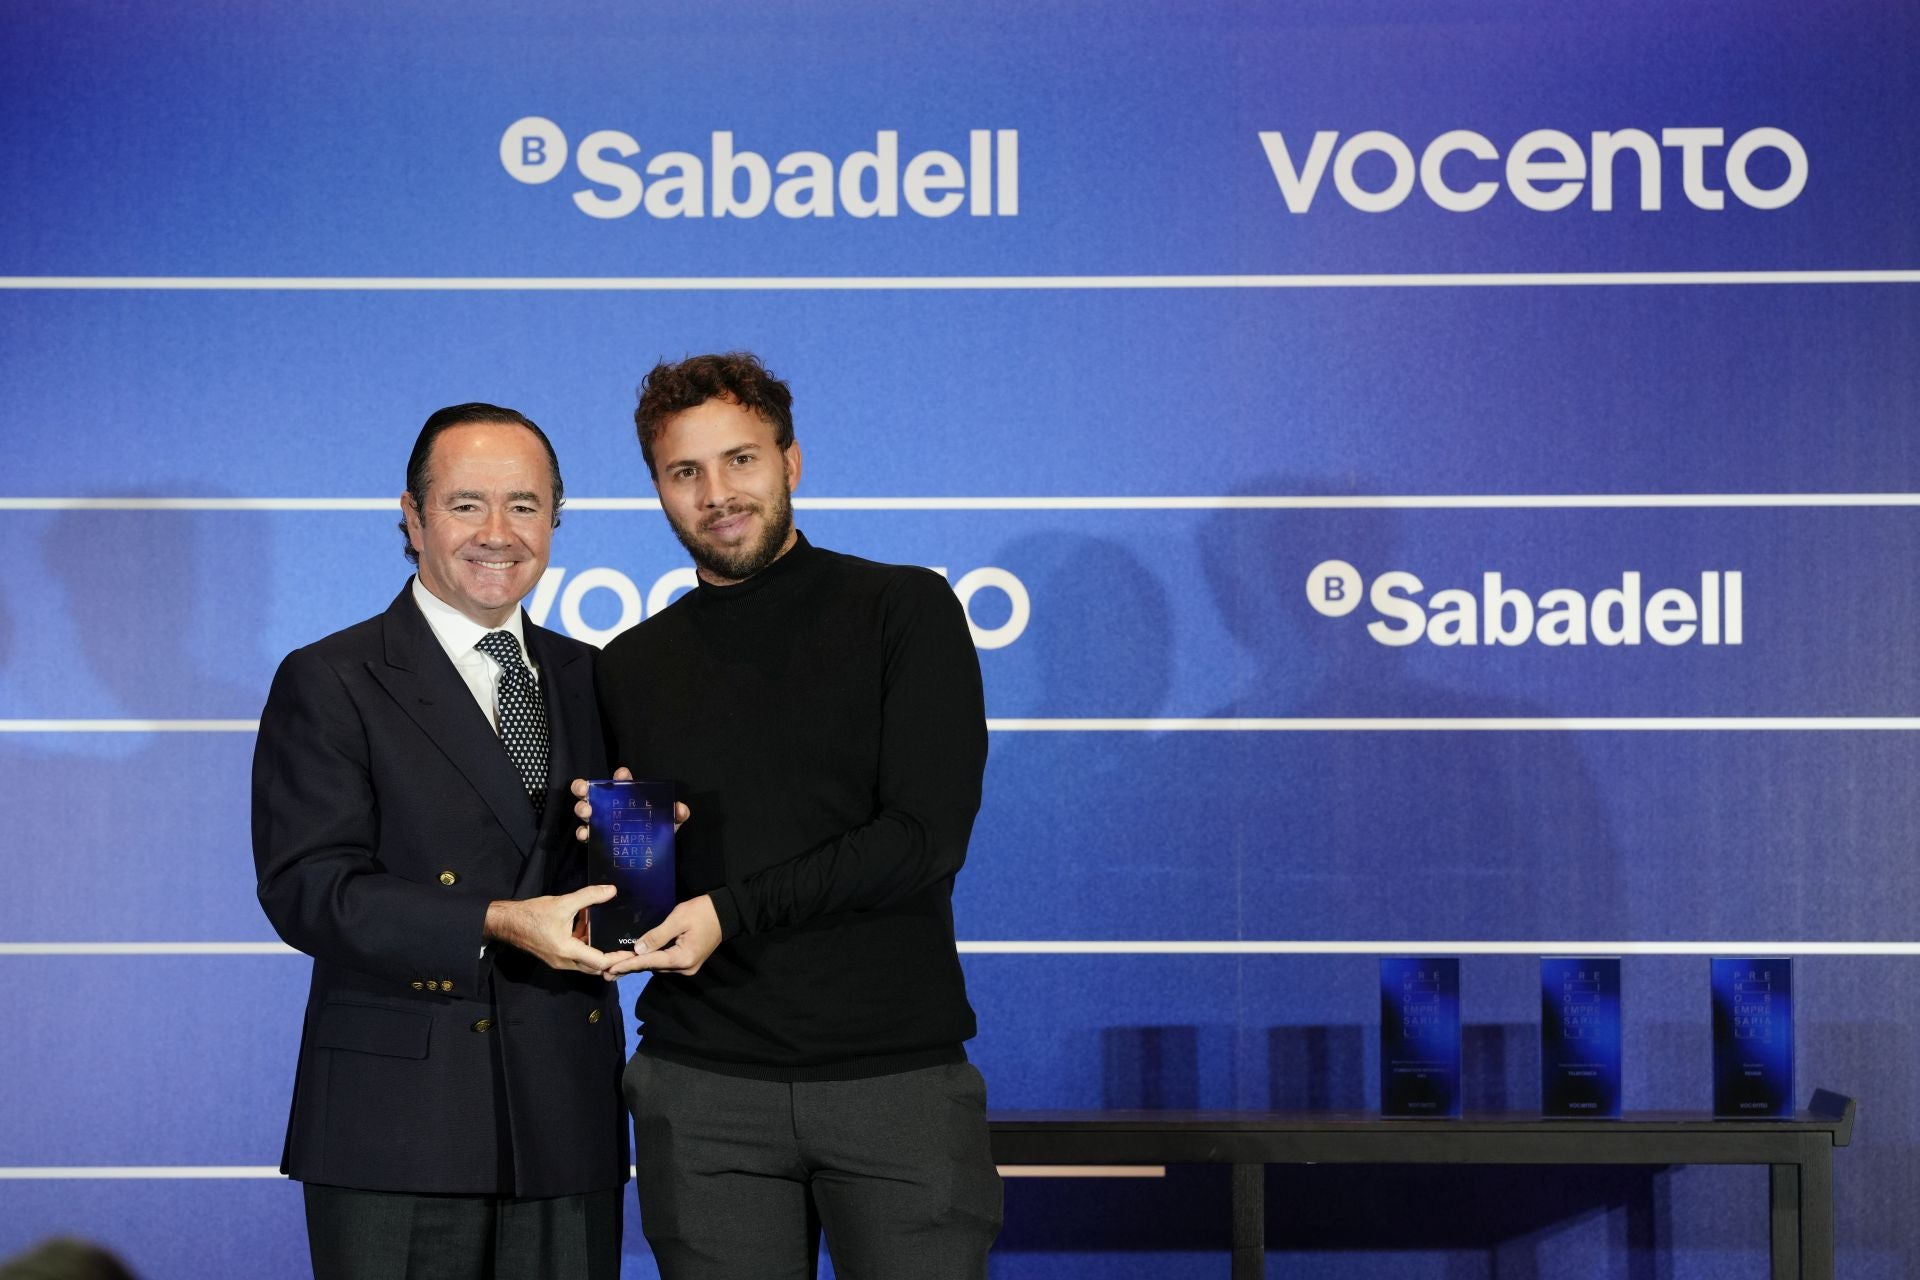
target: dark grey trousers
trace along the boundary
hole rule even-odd
[[[811,1280],[822,1229],[839,1280],[984,1280],[987,1255],[1002,1223],[1002,1192],[987,1138],[984,1082],[971,1064],[961,1063],[860,1080],[786,1084],[731,1077],[636,1054],[624,1072],[624,1091],[634,1118],[638,1193],[643,1227],[664,1280]]]
[[[624,1189],[542,1199],[391,1193],[305,1184],[305,1197],[311,1256],[316,1280],[619,1280]]]

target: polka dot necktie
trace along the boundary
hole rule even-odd
[[[500,738],[525,785],[537,817],[544,812],[549,755],[548,727],[541,695],[514,636],[508,631],[489,631],[474,646],[494,659],[501,669],[497,693]]]

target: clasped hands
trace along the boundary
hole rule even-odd
[[[589,885],[569,894],[491,903],[486,917],[486,936],[526,951],[553,968],[598,974],[608,981],[636,971],[666,972],[690,976],[699,970],[722,940],[722,930],[710,897],[705,894],[678,904],[658,926],[644,934],[633,951],[602,952],[589,945],[586,909],[612,899],[616,892],[615,885]],[[575,816],[582,821],[574,833],[577,841],[588,839],[590,814],[586,779],[574,779],[571,785]],[[674,804],[675,830],[691,816],[683,803]],[[630,780],[631,772],[623,767],[614,772],[615,780]]]

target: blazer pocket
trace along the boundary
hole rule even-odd
[[[330,1002],[321,1009],[315,1033],[316,1047],[347,1050],[399,1058],[424,1059],[428,1054],[431,1017],[426,1013],[380,1006]]]

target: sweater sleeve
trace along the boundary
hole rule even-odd
[[[961,869],[980,797],[988,743],[979,664],[961,605],[943,580],[930,572],[913,569],[889,584],[884,601],[882,697],[874,814],[869,820],[787,860],[736,880],[731,878],[715,902],[725,930],[732,915],[740,931],[754,933],[799,924],[823,915],[883,908],[953,877]]]

